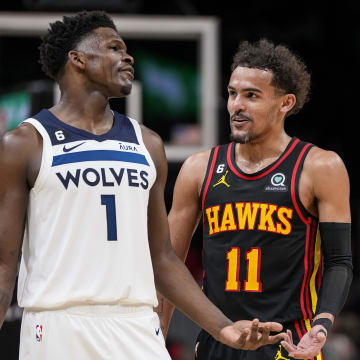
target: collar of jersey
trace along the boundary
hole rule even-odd
[[[227,161],[230,168],[232,172],[234,172],[237,176],[246,180],[256,180],[265,176],[277,168],[290,154],[294,149],[296,145],[301,141],[294,136],[290,141],[283,153],[280,155],[278,159],[271,164],[257,172],[250,174],[243,172],[237,165],[235,159],[235,142],[229,143],[227,151]]]
[[[58,118],[50,111],[48,109],[44,109],[48,114],[49,118],[50,117],[53,124],[57,124],[63,128],[71,132],[79,135],[86,138],[95,140],[100,142],[106,140],[114,134],[118,132],[120,127],[121,118],[119,114],[117,112],[113,112],[114,114],[113,121],[113,125],[111,129],[107,132],[103,134],[97,135],[90,132],[70,125],[62,121]]]

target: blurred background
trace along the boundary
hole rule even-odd
[[[359,12],[355,4],[344,2],[324,6],[321,2],[306,3],[270,2],[238,2],[230,1],[213,4],[191,0],[146,1],[136,0],[2,0],[0,6],[0,134],[15,127],[20,121],[44,108],[52,106],[58,96],[57,88],[42,72],[37,60],[40,37],[50,20],[62,13],[99,9],[106,10],[116,18],[116,24],[127,45],[129,53],[135,57],[135,69],[136,83],[129,99],[112,101],[112,107],[139,120],[159,133],[164,138],[169,164],[169,176],[166,191],[166,206],[171,209],[172,191],[179,170],[184,159],[194,152],[227,142],[229,138],[229,121],[226,109],[227,87],[233,55],[241,39],[253,41],[265,37],[277,43],[284,43],[303,58],[312,75],[312,93],[310,101],[300,113],[285,120],[288,134],[338,153],[346,164],[351,180],[352,236],[354,263],[354,278],[349,298],[328,339],[326,346],[327,360],[360,360],[360,315],[359,246],[357,240],[359,232],[359,188],[356,177],[359,158],[357,121],[358,85],[358,69],[360,62],[360,33]],[[174,360],[192,359],[196,335],[200,329],[179,312],[175,312],[167,341],[167,346]],[[21,309],[17,308],[15,299],[7,314],[5,323],[0,333],[0,348],[6,349],[7,359],[17,360]],[[202,240],[201,229],[197,229],[192,242],[187,263],[197,281],[201,282],[201,252]]]

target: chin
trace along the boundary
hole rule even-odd
[[[131,92],[132,88],[132,84],[128,85],[123,85],[119,88],[118,86],[116,90],[117,91],[113,91],[113,95],[109,97],[114,98],[120,98],[128,96]]]
[[[123,88],[121,89],[122,91],[123,96],[126,96],[130,94],[132,89],[132,83],[128,84],[127,84],[121,87]]]
[[[230,136],[230,140],[236,143],[245,144],[249,143],[254,140],[254,136],[253,138],[249,133],[235,133],[231,132]]]
[[[128,96],[131,92],[131,88],[132,90],[131,86],[130,88],[123,89],[123,96]]]

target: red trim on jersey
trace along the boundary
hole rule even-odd
[[[202,198],[202,204],[203,224],[203,250],[204,248],[204,241],[205,235],[204,237],[205,225],[205,218],[204,205],[207,192],[213,173],[217,157],[219,148],[221,146],[217,146],[214,151],[212,161],[211,159],[211,164],[209,172],[208,177],[206,180],[206,184],[204,190]],[[205,269],[203,272],[203,279],[205,276]]]
[[[298,204],[296,200],[295,187],[295,183],[297,171],[301,160],[306,150],[311,144],[307,144],[302,150],[297,160],[292,174],[291,183],[291,195],[293,204],[301,220],[307,225],[310,220],[309,221],[310,217],[306,220],[300,209]]]
[[[303,334],[304,336],[307,332],[306,325],[305,324],[305,320],[301,320],[300,322],[302,330],[303,330]]]
[[[305,307],[304,297],[306,296],[306,303],[308,304],[309,301],[308,296],[308,290],[304,295],[305,285],[307,281],[308,273],[308,256],[310,235],[311,217],[306,218],[301,211],[296,199],[295,186],[296,175],[302,158],[306,150],[311,144],[307,144],[302,150],[297,160],[292,174],[291,183],[291,195],[293,204],[296,211],[298,215],[303,222],[306,226],[306,238],[304,260],[304,275],[301,288],[300,299],[300,303],[304,319],[312,318],[312,314],[311,310],[308,315],[306,312]]]
[[[219,147],[220,146],[217,146],[214,151],[213,157],[210,168],[208,176],[204,190],[202,198],[202,205],[203,219],[204,217],[204,205],[207,191],[212,177],[216,161],[218,153]]]
[[[266,171],[256,176],[247,176],[242,174],[237,170],[236,169],[231,160],[231,152],[233,143],[228,144],[227,157],[227,161],[230,168],[237,176],[246,180],[256,180],[265,176],[271,172],[277,167],[288,157],[295,147],[300,141],[299,139],[296,139],[286,153],[282,155],[274,165]]]
[[[301,341],[302,336],[303,336],[300,330],[299,322],[297,321],[294,322],[295,328],[296,330],[299,338]]]

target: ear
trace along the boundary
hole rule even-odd
[[[293,94],[285,94],[283,97],[280,110],[284,115],[284,116],[293,108],[296,103],[296,96]]]
[[[75,50],[71,50],[68,54],[68,58],[71,64],[80,69],[84,69],[85,67],[85,55],[83,52]]]

